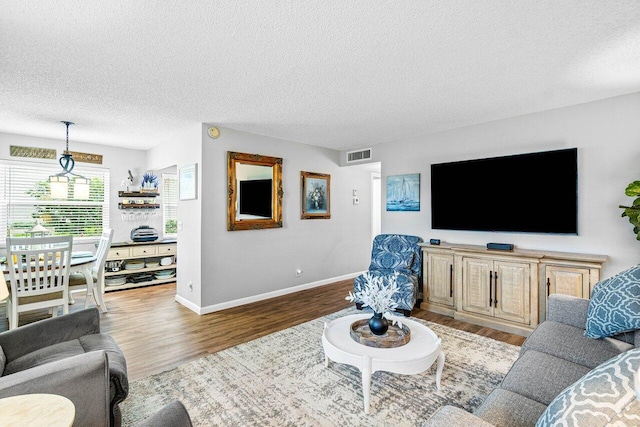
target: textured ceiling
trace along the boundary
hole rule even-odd
[[[253,0],[163,2],[159,1],[0,0],[0,132],[64,139],[63,119],[77,122],[70,132],[70,140],[143,149],[168,141],[187,125],[202,122],[282,139],[338,149],[348,149],[424,135],[448,129],[640,91],[640,0],[431,1]]]

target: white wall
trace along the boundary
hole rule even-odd
[[[182,228],[178,232],[178,249],[179,269],[176,300],[197,312],[207,312],[226,304],[234,305],[248,298],[256,299],[293,288],[316,286],[320,282],[351,275],[366,268],[370,260],[371,198],[370,171],[338,166],[338,152],[321,148],[223,129],[220,138],[213,140],[207,136],[207,126],[198,123],[184,129],[165,143],[149,151],[135,150],[70,141],[70,150],[104,155],[101,167],[110,169],[110,226],[115,229],[114,241],[128,241],[131,228],[146,224],[162,230],[161,218],[151,221],[135,222],[123,221],[117,206],[121,182],[131,169],[139,185],[140,177],[146,170],[157,171],[181,167],[196,163],[198,170],[198,199],[179,201],[178,213]],[[283,157],[283,229],[251,230],[230,232],[226,230],[227,196],[227,150]],[[331,220],[300,220],[300,174],[302,170],[331,174]],[[15,145],[58,149],[58,155],[64,148],[64,140],[41,138],[18,135],[0,134],[0,158],[10,159],[8,146]],[[360,205],[352,205],[352,189],[358,189]],[[79,249],[94,249],[92,242]],[[304,271],[300,277],[295,277],[296,268]],[[57,159],[46,162],[57,163]]]
[[[203,185],[202,156],[203,126],[197,122],[186,128],[163,144],[149,151],[147,159],[149,169],[158,170],[176,166],[178,170],[182,167],[193,164],[197,164],[197,185],[198,197],[194,200],[179,200],[178,205],[178,237],[177,250],[178,268],[176,298],[182,304],[197,312],[200,310],[201,304],[203,283],[202,278],[202,223],[203,219],[202,210],[202,189]]]
[[[521,248],[604,254],[610,257],[602,275],[606,277],[640,261],[640,245],[618,206],[632,200],[623,194],[627,184],[640,178],[640,97],[639,93],[580,105],[482,124],[398,142],[373,146],[373,161],[382,161],[382,232],[408,233],[453,243],[485,244],[491,241],[512,243]],[[103,166],[111,170],[111,205],[110,226],[116,230],[115,241],[129,240],[129,230],[140,224],[122,221],[117,206],[117,193],[128,169],[135,175],[172,166],[198,165],[198,200],[179,201],[179,217],[183,228],[178,233],[179,270],[177,300],[200,312],[229,303],[345,276],[368,268],[371,240],[371,173],[358,168],[339,167],[345,153],[224,129],[218,139],[209,139],[205,125],[193,124],[161,146],[147,152],[71,141],[71,150],[103,155]],[[434,163],[565,148],[578,147],[579,187],[579,236],[430,230],[430,165]],[[246,152],[283,158],[283,228],[228,232],[226,228],[227,196],[226,151]],[[300,220],[300,171],[331,174],[331,220]],[[421,212],[385,212],[385,176],[421,172]],[[64,140],[0,134],[0,158],[9,159],[9,145],[64,149]],[[537,203],[544,203],[543,189],[533,189],[522,195]],[[352,189],[358,189],[360,205],[352,204]],[[295,277],[296,268],[304,271],[300,277]],[[161,222],[152,225],[161,230]]]
[[[218,307],[223,303],[285,290],[290,288],[350,274],[366,269],[370,261],[371,201],[369,197],[371,186],[370,172],[339,166],[337,151],[225,129],[221,129],[221,136],[213,141],[206,134],[206,126],[203,126],[202,209],[202,306],[206,311]],[[283,158],[283,228],[259,230],[227,231],[227,150]],[[300,171],[331,174],[331,219],[300,220]],[[352,205],[352,189],[357,189],[360,195],[360,205]],[[304,271],[300,277],[295,277],[296,268]]]
[[[382,203],[382,231],[417,234],[426,240],[436,238],[446,242],[484,245],[489,242],[513,243],[520,248],[601,254],[611,257],[605,265],[603,278],[640,262],[640,243],[635,238],[628,220],[620,217],[622,211],[618,206],[632,201],[624,193],[627,184],[640,178],[640,93],[472,126],[390,144],[383,144],[373,147],[373,161],[382,161],[383,188]],[[437,163],[557,149],[578,147],[578,231],[578,236],[514,233],[498,233],[432,230],[430,212],[430,164]],[[386,212],[384,188],[387,176],[408,173],[421,173],[421,212]],[[533,188],[521,194],[533,203],[544,203],[544,189]],[[470,179],[471,191],[488,191],[474,188]]]

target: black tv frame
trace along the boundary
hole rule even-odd
[[[578,234],[578,157],[577,148],[564,149],[435,164],[431,164],[431,228],[447,230],[565,234]]]

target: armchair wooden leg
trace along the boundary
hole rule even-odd
[[[356,309],[358,310],[362,310],[363,308],[363,304],[361,303],[356,302],[355,305],[356,305]]]
[[[411,317],[411,310],[402,309],[398,310],[398,311],[404,315],[404,317]]]

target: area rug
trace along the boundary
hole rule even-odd
[[[121,405],[124,426],[134,425],[174,399],[179,399],[186,405],[195,426],[419,426],[435,411],[443,405],[452,404],[470,411],[476,408],[500,382],[518,355],[519,347],[444,326],[414,318],[430,327],[441,339],[446,358],[440,390],[435,387],[435,366],[419,375],[405,375],[377,372],[372,377],[370,414],[364,414],[361,375],[356,368],[332,362],[325,368],[321,339],[324,322],[356,312],[353,307],[207,356],[162,373],[132,382],[128,397]]]

